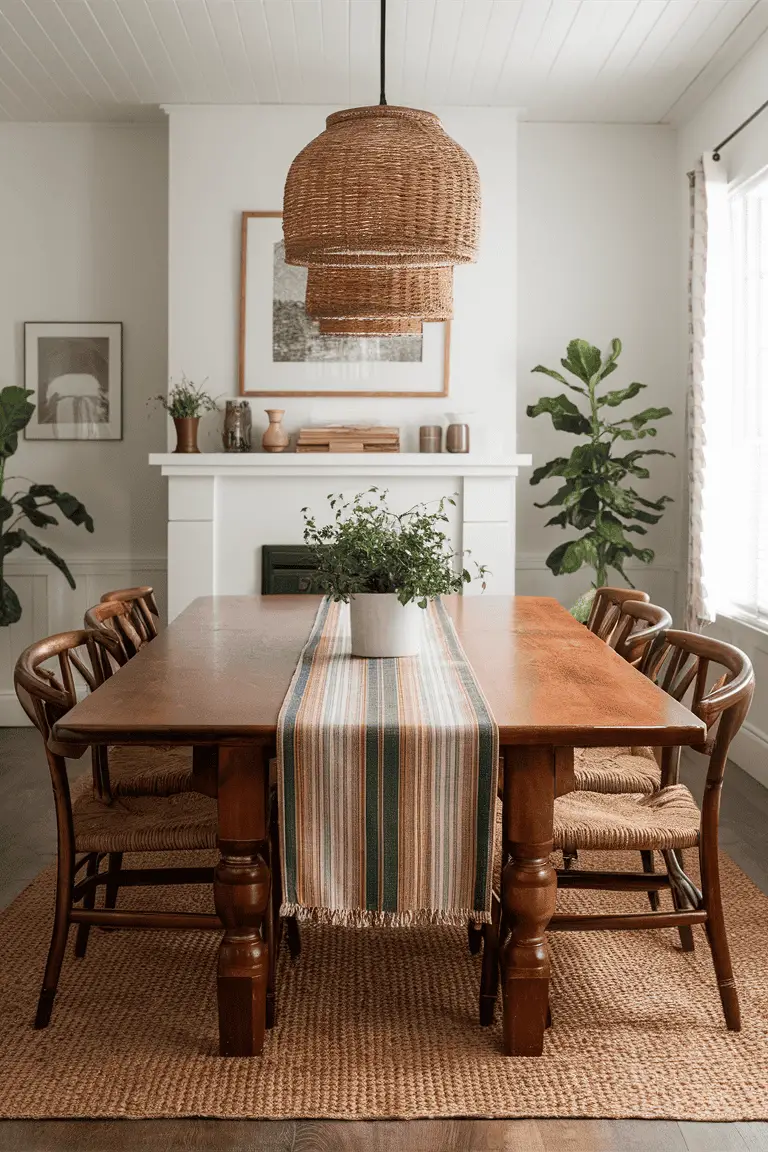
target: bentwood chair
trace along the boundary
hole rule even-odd
[[[134,626],[144,642],[151,640],[158,635],[159,610],[156,601],[153,588],[149,586],[138,586],[132,588],[112,590],[103,594],[100,599],[101,603],[117,601],[130,605]]]
[[[707,726],[706,744],[691,749],[708,760],[704,798],[701,812],[687,787],[675,782],[679,749],[664,748],[661,768],[662,788],[651,796],[630,796],[574,791],[555,800],[554,846],[565,851],[661,851],[668,870],[651,878],[645,873],[584,871],[565,871],[558,873],[558,887],[647,892],[651,882],[656,890],[670,889],[673,910],[590,914],[556,913],[549,925],[549,930],[625,930],[678,927],[683,945],[694,924],[703,924],[710,947],[727,1029],[740,1029],[740,1010],[730,957],[722,904],[718,854],[718,831],[720,800],[729,746],[748,714],[754,690],[754,671],[745,653],[727,643],[683,631],[668,631],[647,655],[644,665],[645,674],[677,700],[684,701]],[[698,848],[701,887],[685,872],[682,852],[690,848]],[[714,666],[716,678],[709,688],[710,666]]]
[[[51,738],[52,728],[76,703],[74,669],[94,688],[100,686],[103,649],[114,653],[114,642],[96,632],[85,630],[59,634],[29,646],[15,665],[14,682],[19,702],[42,736],[53,787],[57,826],[57,880],[53,931],[34,1026],[44,1029],[50,1021],[70,925],[78,925],[75,953],[79,958],[85,954],[90,926],[173,929],[222,929],[218,916],[198,913],[121,910],[108,906],[95,908],[98,887],[112,883],[112,873],[99,871],[103,856],[126,853],[185,852],[216,847],[216,802],[205,796],[189,794],[160,797],[115,797],[109,804],[85,791],[71,799],[65,759]],[[213,884],[213,868],[176,867],[126,869],[120,877],[123,885]],[[58,661],[58,674],[45,667],[46,661]],[[85,649],[90,666],[82,656]]]
[[[94,783],[97,795],[107,798],[114,796],[166,796],[189,791],[192,787],[192,753],[190,748],[142,748],[130,746],[93,747]],[[100,680],[106,679],[118,668],[128,663],[152,637],[143,635],[137,630],[135,611],[129,602],[103,601],[85,611],[84,625],[108,640],[96,653],[100,664]]]
[[[587,628],[609,644],[620,617],[622,606],[629,601],[649,602],[650,598],[647,593],[633,588],[618,588],[603,586],[596,590],[587,622]]]

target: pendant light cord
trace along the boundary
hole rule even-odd
[[[387,103],[385,92],[386,49],[386,0],[381,0],[380,14],[380,96],[379,105],[386,105]]]

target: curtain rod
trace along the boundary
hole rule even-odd
[[[768,108],[768,99],[759,107],[719,144],[715,148],[713,152],[713,158],[716,162],[720,160],[720,151],[748,126],[752,121]]]

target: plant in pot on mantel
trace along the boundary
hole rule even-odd
[[[647,564],[655,558],[651,548],[635,546],[629,535],[645,536],[648,526],[659,522],[671,497],[664,495],[651,499],[635,491],[634,480],[648,480],[651,471],[640,461],[651,456],[673,456],[671,452],[655,448],[633,448],[625,453],[615,451],[626,442],[643,441],[658,435],[654,422],[671,414],[671,409],[650,407],[621,418],[612,417],[615,410],[638,395],[647,386],[636,381],[618,390],[604,391],[604,380],[615,371],[623,345],[614,338],[606,355],[583,339],[570,341],[560,365],[578,381],[567,380],[560,372],[540,365],[531,371],[545,374],[584,398],[588,409],[587,414],[567,394],[543,397],[527,409],[528,417],[549,414],[555,429],[587,439],[574,447],[569,456],[560,456],[535,469],[529,481],[533,486],[554,477],[564,481],[549,500],[534,505],[539,508],[561,508],[545,525],[577,530],[584,534],[558,545],[545,560],[554,575],[576,573],[584,564],[595,570],[595,582],[591,590],[584,593],[570,611],[581,623],[587,620],[596,588],[606,584],[609,568],[617,572],[628,585],[633,586],[624,569],[626,561],[633,558]]]
[[[352,654],[369,658],[412,656],[419,653],[424,609],[433,598],[460,591],[472,578],[459,553],[454,552],[445,528],[449,521],[446,507],[456,502],[450,497],[442,497],[433,508],[421,502],[398,516],[387,507],[388,491],[373,487],[346,502],[342,493],[327,496],[333,516],[332,524],[319,526],[313,513],[307,508],[302,509],[305,521],[304,538],[316,564],[313,586],[333,600],[350,603]],[[475,564],[477,575],[485,587],[486,566]]]
[[[153,398],[156,402],[160,403],[174,422],[177,438],[176,453],[200,453],[197,441],[200,418],[203,413],[217,410],[217,403],[204,389],[205,379],[199,386],[190,380],[182,373],[181,382],[174,384],[171,380],[171,387],[167,395],[159,395]]]

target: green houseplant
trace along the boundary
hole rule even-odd
[[[647,386],[636,381],[619,390],[605,391],[605,381],[616,369],[622,346],[618,339],[612,340],[606,356],[585,340],[572,340],[560,365],[577,381],[570,380],[558,371],[538,365],[531,371],[547,375],[584,399],[578,403],[566,394],[544,397],[526,409],[529,418],[548,413],[556,430],[573,434],[585,440],[575,446],[569,456],[560,456],[535,469],[530,481],[533,486],[553,477],[564,481],[550,499],[534,506],[541,508],[561,508],[546,524],[579,531],[581,535],[556,546],[545,561],[555,575],[577,572],[584,564],[595,570],[594,588],[606,584],[609,568],[614,570],[631,586],[623,566],[631,556],[647,564],[655,558],[651,548],[637,546],[628,535],[642,536],[661,519],[670,496],[648,499],[636,491],[632,481],[648,479],[650,472],[641,459],[651,456],[674,455],[662,449],[641,447],[621,452],[626,441],[641,441],[658,435],[654,422],[671,414],[669,407],[650,407],[626,417],[614,418],[615,410],[638,395]],[[582,617],[590,605],[584,604],[578,614]]]
[[[421,502],[398,516],[387,507],[388,491],[373,487],[347,502],[342,494],[331,494],[327,497],[333,516],[332,523],[319,526],[311,510],[302,508],[305,523],[304,538],[316,564],[314,587],[336,601],[351,602],[352,654],[373,657],[413,655],[418,652],[421,626],[420,610],[426,608],[430,599],[460,591],[472,578],[460,555],[453,550],[445,528],[448,523],[447,506],[456,503],[451,497],[442,497],[433,508]],[[486,566],[474,565],[485,589]]]
[[[7,556],[25,544],[60,570],[74,589],[76,584],[67,564],[59,555],[28,532],[24,525],[26,521],[35,528],[44,530],[59,523],[48,509],[55,508],[72,523],[93,532],[94,524],[84,505],[73,495],[58,490],[55,486],[24,481],[25,487],[15,487],[24,478],[5,475],[7,462],[17,450],[19,433],[28,423],[35,409],[28,399],[33,393],[15,385],[0,390],[0,626],[9,626],[21,618],[21,606],[17,595],[4,578],[4,563]]]
[[[182,374],[181,381],[175,384],[171,381],[171,388],[167,395],[159,395],[153,398],[163,407],[174,422],[177,438],[176,453],[199,453],[197,439],[200,418],[204,412],[217,410],[217,403],[204,389],[205,379],[199,386]]]

